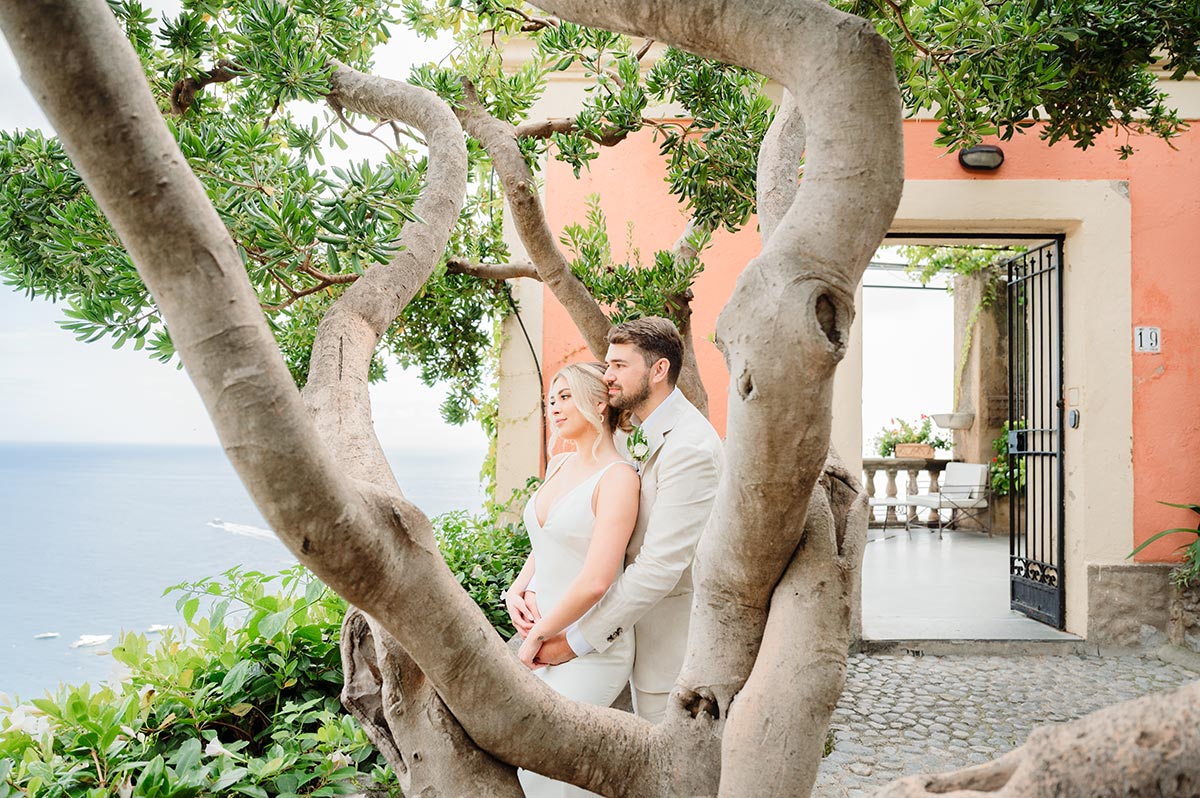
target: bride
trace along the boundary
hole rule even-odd
[[[629,683],[634,651],[634,635],[626,634],[602,653],[594,652],[559,665],[544,666],[536,657],[543,641],[561,633],[600,600],[622,570],[625,554],[638,515],[639,478],[632,464],[620,457],[613,439],[620,411],[609,406],[603,364],[582,363],[565,366],[551,382],[547,412],[552,429],[551,450],[558,438],[574,443],[574,450],[550,459],[543,484],[526,505],[524,519],[532,544],[532,553],[504,598],[519,634],[525,639],[517,656],[555,690],[573,700],[601,706],[609,706]],[[570,798],[594,794],[522,769],[518,774],[526,798]],[[536,573],[537,604],[526,602],[525,593]]]

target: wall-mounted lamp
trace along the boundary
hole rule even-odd
[[[998,169],[1004,163],[1004,152],[996,145],[977,145],[958,152],[958,159],[961,166],[965,169],[983,171]]]

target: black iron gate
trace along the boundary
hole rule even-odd
[[[1063,435],[1066,420],[1063,354],[1064,306],[1063,237],[1034,236],[1029,234],[942,236],[923,234],[894,234],[889,238],[921,240],[955,238],[1030,242],[1027,251],[1008,260],[1006,285],[1008,382],[1007,409],[1010,528],[1010,608],[1062,630],[1065,626],[1065,477]]]
[[[1009,352],[1008,428],[1010,491],[1010,608],[1060,629],[1064,628],[1064,471],[1062,435],[1064,424],[1062,239],[1052,240],[1009,260],[1007,284]]]

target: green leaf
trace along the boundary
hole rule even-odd
[[[1200,504],[1190,503],[1174,503],[1162,501],[1157,502],[1166,506],[1168,506],[1183,509],[1188,509],[1200,515]]]
[[[1138,553],[1154,542],[1168,535],[1183,533],[1200,536],[1200,530],[1192,528],[1174,528],[1159,532],[1144,541],[1126,556],[1126,559],[1131,558]],[[1189,544],[1184,544],[1181,548]]]
[[[196,596],[185,601],[182,608],[182,614],[186,623],[191,625],[199,606],[199,600]]]
[[[235,695],[241,690],[247,680],[260,667],[252,659],[244,659],[237,662],[224,677],[221,683],[221,691],[227,698]]]
[[[273,638],[281,632],[288,622],[291,614],[290,608],[269,614],[259,621],[258,628],[259,633],[265,638],[269,639]]]

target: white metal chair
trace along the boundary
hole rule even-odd
[[[940,539],[943,531],[942,510],[951,510],[950,525],[956,525],[963,518],[982,518],[987,514],[986,527],[988,535],[992,535],[992,509],[988,479],[988,465],[952,462],[947,465],[942,476],[939,492],[912,496],[904,500],[907,505],[934,510],[936,517],[936,528]],[[913,519],[906,519],[906,529],[911,528]]]
[[[873,519],[875,507],[884,507],[885,511],[882,526],[884,540],[888,539],[887,532],[889,528],[888,508],[897,513],[902,510],[905,514],[904,525],[905,530],[909,530],[908,515],[908,500],[903,497],[869,497],[870,512]],[[899,520],[895,529],[899,529]],[[911,531],[908,536],[911,538]]]

